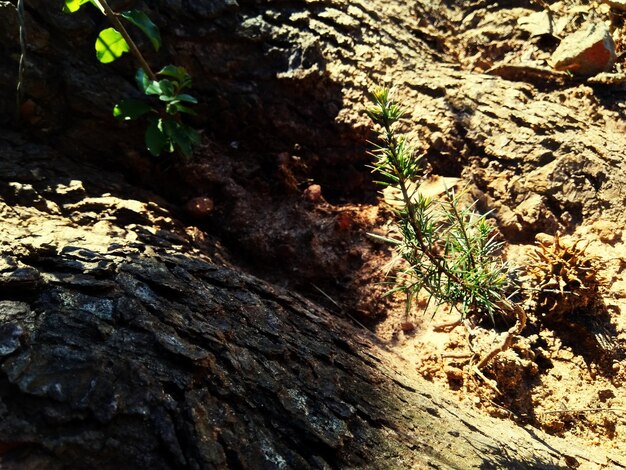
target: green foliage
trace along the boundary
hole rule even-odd
[[[371,119],[380,126],[380,143],[372,153],[375,158],[373,170],[383,176],[385,181],[378,182],[385,186],[392,185],[398,188],[401,194],[400,208],[396,210],[398,228],[402,236],[400,240],[384,239],[394,244],[400,258],[406,261],[407,267],[398,278],[398,283],[392,292],[403,291],[408,295],[407,310],[422,288],[437,305],[447,303],[457,309],[464,318],[471,314],[488,314],[493,320],[494,314],[511,310],[505,293],[509,287],[509,266],[497,256],[501,243],[497,241],[493,228],[483,215],[477,213],[473,206],[465,207],[462,202],[464,194],[456,194],[451,190],[446,190],[445,201],[436,201],[424,196],[416,189],[423,173],[420,161],[405,138],[396,131],[396,124],[404,114],[402,108],[392,100],[390,89],[378,87],[373,94],[374,105],[368,112]]]
[[[139,69],[136,76],[136,81],[139,88],[145,95],[157,97],[164,107],[161,113],[156,113],[154,109],[141,100],[124,100],[115,107],[113,113],[115,117],[125,120],[136,119],[151,113],[148,119],[149,124],[146,130],[145,139],[146,147],[153,155],[158,156],[164,151],[173,152],[178,149],[186,156],[192,155],[193,147],[200,143],[200,137],[197,131],[181,122],[179,118],[180,114],[196,114],[188,105],[198,103],[193,96],[183,93],[184,89],[191,86],[191,78],[184,68],[168,65],[156,74],[160,77],[166,77],[159,80],[151,80],[143,69]]]
[[[119,15],[140,29],[148,38],[156,51],[159,51],[162,43],[159,29],[144,12],[137,10],[129,10],[122,13]]]
[[[153,108],[143,101],[139,100],[130,99],[128,100],[123,100],[113,108],[113,115],[118,118],[124,120],[132,120],[137,119],[147,114],[153,110]]]
[[[111,63],[127,52],[132,52],[141,65],[136,75],[136,81],[139,89],[147,97],[155,102],[154,107],[145,101],[133,99],[123,100],[114,107],[113,114],[117,119],[128,120],[147,118],[148,124],[145,135],[146,148],[156,157],[164,151],[171,152],[179,151],[186,156],[193,154],[193,147],[200,143],[200,136],[198,132],[182,122],[181,114],[196,114],[189,106],[197,103],[196,98],[184,92],[192,83],[191,77],[183,67],[168,65],[155,74],[152,70],[118,18],[123,19],[143,32],[157,52],[163,43],[158,28],[144,12],[137,10],[130,10],[118,13],[112,11],[106,0],[65,0],[65,12],[72,13],[77,11],[84,5],[90,3],[100,10],[111,22],[114,26],[100,31],[95,44],[96,56],[101,63]]]
[[[98,36],[95,43],[96,55],[99,61],[105,64],[110,63],[121,57],[123,53],[128,52],[129,48],[128,44],[120,33],[115,28],[108,28],[101,31]]]
[[[101,5],[94,0],[65,0],[65,6],[64,11],[69,13],[73,13],[79,10],[84,4],[88,3],[92,4],[102,11],[103,11]]]

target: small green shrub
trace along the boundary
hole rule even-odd
[[[200,137],[197,131],[182,122],[181,114],[196,114],[189,106],[197,103],[196,98],[184,92],[191,86],[191,77],[183,67],[168,65],[156,73],[151,68],[127,31],[120,18],[142,31],[157,51],[161,48],[161,36],[158,28],[144,12],[137,10],[114,12],[106,0],[65,0],[65,12],[72,13],[77,11],[85,4],[91,4],[107,17],[113,26],[100,31],[95,43],[96,57],[102,63],[113,62],[127,52],[131,52],[140,65],[136,75],[136,81],[139,89],[147,97],[152,98],[152,103],[141,100],[123,100],[114,107],[113,113],[116,118],[124,120],[147,118],[148,124],[145,134],[146,147],[155,157],[165,151],[172,153],[179,150],[186,157],[192,154],[194,146],[200,143]]]
[[[394,185],[401,194],[399,208],[395,209],[401,239],[383,238],[394,245],[400,258],[406,261],[407,266],[397,278],[397,285],[391,292],[403,291],[407,294],[407,311],[412,301],[423,288],[438,306],[445,303],[457,309],[464,319],[469,315],[488,315],[493,321],[496,314],[512,311],[506,295],[510,287],[509,266],[498,255],[501,245],[485,216],[477,213],[472,206],[464,207],[461,194],[456,194],[451,190],[446,189],[444,201],[437,201],[424,196],[416,189],[423,176],[421,161],[404,137],[395,130],[405,111],[393,101],[389,88],[377,88],[373,93],[373,105],[368,112],[370,117],[379,127],[379,142],[372,153],[375,158],[373,170],[383,176],[382,186]]]

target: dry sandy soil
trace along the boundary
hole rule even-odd
[[[442,331],[438,325],[457,319],[458,315],[445,308],[414,313],[407,319],[401,305],[386,311],[384,320],[375,327],[376,333],[413,365],[420,374],[454,393],[460,401],[498,417],[531,424],[558,436],[626,454],[626,395],[623,388],[626,378],[626,320],[623,313],[626,306],[626,252],[623,214],[601,210],[593,214],[583,215],[573,224],[563,223],[563,213],[552,227],[545,222],[551,213],[529,215],[526,237],[510,236],[501,222],[500,227],[509,242],[504,255],[520,272],[523,292],[519,298],[529,316],[529,323],[510,349],[498,355],[480,377],[471,366],[501,340],[501,334],[486,325],[469,330],[461,326]],[[505,35],[495,40],[493,22],[511,25],[529,14],[524,9],[511,9],[505,13],[494,9],[493,13],[476,10],[472,29],[463,34],[460,42],[467,47],[458,59],[467,67],[481,73],[500,63],[516,63],[525,54],[540,60],[554,50],[554,44],[546,37],[530,46],[525,35]],[[577,247],[578,258],[571,263],[587,267],[596,277],[597,286],[571,294],[539,293],[524,289],[542,287],[535,283],[528,267],[534,265],[540,270],[548,269],[546,260],[534,261],[531,253],[538,250],[537,243],[532,243],[532,235],[538,241],[544,241],[547,250],[554,250],[555,243],[565,247]],[[582,84],[570,90],[556,89],[545,94],[579,94],[590,100],[588,108],[605,115],[607,128],[621,129],[621,115],[612,115],[610,107],[597,107],[593,90]],[[560,2],[551,6],[555,17],[564,17],[576,7],[583,11],[594,9],[601,16],[609,11],[605,6]],[[524,175],[512,173],[494,178],[493,172],[487,176],[486,187],[509,186]],[[594,201],[598,194],[592,187],[575,195],[582,200]],[[615,180],[615,198],[623,201],[626,182]],[[489,47],[480,47],[479,36],[492,33]],[[461,185],[472,179],[471,169],[465,168]],[[552,236],[557,232],[566,233],[558,242]],[[541,180],[540,167],[533,175]],[[617,32],[618,51],[621,35]],[[473,49],[476,54],[466,54]],[[562,187],[565,192],[573,189]]]

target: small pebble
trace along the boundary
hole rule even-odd
[[[436,132],[432,133],[429,140],[430,140],[431,148],[436,151],[440,150],[443,148],[444,144],[444,137],[442,133],[440,132]]]
[[[608,220],[598,220],[592,225],[592,230],[598,234],[598,238],[603,242],[609,244],[613,244],[619,241],[622,237],[622,232],[620,226]]]
[[[213,212],[214,208],[214,203],[212,199],[207,197],[196,197],[191,199],[186,203],[185,208],[186,212],[192,217],[196,219],[203,219],[209,216]]]
[[[337,230],[342,231],[347,231],[351,229],[353,225],[354,221],[352,213],[346,212],[342,212],[337,215],[336,222],[335,222]]]
[[[317,184],[312,184],[314,185],[310,185],[304,192],[304,195],[305,199],[311,202],[317,202],[321,201],[322,197],[322,191],[321,186]]]

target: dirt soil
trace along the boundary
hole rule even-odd
[[[459,316],[446,308],[427,311],[410,318],[400,309],[388,310],[386,319],[376,326],[376,333],[390,343],[394,349],[414,363],[420,374],[454,393],[460,401],[495,416],[534,426],[572,441],[579,441],[626,455],[626,394],[623,387],[626,380],[626,319],[623,314],[626,303],[626,235],[622,215],[606,210],[580,219],[566,228],[560,242],[542,232],[563,233],[563,220],[547,231],[546,220],[551,214],[540,215],[526,230],[548,246],[579,247],[579,264],[587,258],[589,268],[596,276],[596,285],[573,296],[525,291],[520,298],[529,317],[529,323],[512,348],[498,355],[481,376],[472,367],[476,360],[492,349],[502,338],[488,326],[469,330],[461,326],[441,331],[440,325],[455,321]],[[522,56],[532,54],[534,59],[547,58],[556,45],[551,38],[543,37],[531,44],[527,36],[515,28],[519,19],[529,15],[527,9],[496,10],[476,9],[471,20],[465,19],[471,26],[459,36],[448,36],[462,46],[458,62],[479,73],[501,64],[519,62]],[[508,236],[508,244],[505,256],[519,270],[524,288],[538,287],[529,274],[529,265],[538,265],[531,254],[538,250],[537,243],[519,243],[520,236]],[[595,106],[592,91],[582,85],[567,92],[588,95],[591,99],[587,111],[599,112],[608,118],[606,126],[620,128],[624,122],[610,114],[619,106],[619,99],[604,108]],[[559,2],[551,6],[555,16],[565,16],[576,7],[581,12],[592,10],[600,16],[610,11],[606,6]],[[548,296],[559,314],[537,304],[537,295]],[[598,193],[591,187],[577,195],[581,200],[594,201]],[[626,181],[616,181],[616,196],[623,202]],[[506,184],[500,175],[491,174],[486,186]],[[494,24],[499,24],[504,34],[495,39]],[[618,31],[615,36],[619,54],[623,35]],[[546,97],[564,92],[559,88],[546,92]],[[491,35],[492,41],[479,41],[480,35]],[[509,174],[506,178],[509,182],[519,175]],[[618,15],[618,22],[623,25],[623,13]],[[545,258],[538,266],[545,270]],[[471,170],[463,172],[467,178]]]
[[[575,251],[574,270],[579,264],[592,273],[588,283],[572,295],[524,290],[519,298],[529,317],[529,323],[510,349],[498,355],[479,375],[472,366],[499,341],[502,333],[485,324],[469,330],[461,326],[442,331],[439,326],[457,318],[445,305],[436,312],[420,303],[407,315],[402,297],[383,297],[389,286],[387,274],[393,254],[389,247],[369,237],[368,233],[389,234],[393,227],[393,215],[371,181],[365,155],[362,162],[337,175],[338,168],[315,165],[303,158],[299,146],[271,157],[234,142],[203,149],[206,157],[185,169],[185,184],[193,188],[204,187],[207,200],[192,200],[186,205],[187,222],[216,237],[230,261],[259,276],[299,292],[366,328],[399,357],[397,366],[410,374],[421,374],[470,407],[475,407],[493,416],[534,426],[569,440],[626,455],[626,316],[626,236],[624,222],[625,180],[606,174],[614,204],[605,208],[594,185],[563,184],[551,193],[552,200],[574,200],[582,203],[561,211],[526,198],[524,215],[516,226],[497,216],[495,221],[507,244],[504,255],[517,270],[525,288],[538,288],[528,268],[534,264],[539,271],[547,269],[546,261],[533,261],[532,253],[538,250],[536,240],[544,241],[547,251],[560,247]],[[558,45],[558,39],[550,36],[533,37],[518,27],[518,20],[542,9],[531,1],[523,8],[490,7],[488,2],[479,2],[469,15],[444,21],[433,16],[425,27],[449,62],[480,75],[497,65],[523,60],[543,62]],[[489,189],[491,198],[498,197],[498,188],[513,188],[526,174],[537,180],[553,178],[547,161],[531,161],[515,169],[476,164],[476,149],[456,147],[455,168],[432,165],[432,176],[459,176],[458,187],[469,185],[479,196]],[[564,86],[547,82],[537,88],[544,101],[564,104],[575,101],[579,111],[604,121],[608,133],[623,133],[623,105],[619,99],[611,100],[582,82]],[[609,17],[609,7],[574,1],[551,4],[553,15],[570,19],[560,35],[574,30],[591,14]],[[499,214],[520,210],[514,198],[501,197]],[[430,148],[441,147],[440,136],[429,135]],[[598,174],[591,160],[586,171],[584,159],[580,170]],[[622,137],[615,144],[626,150],[626,142]],[[616,32],[618,54],[622,45]]]

